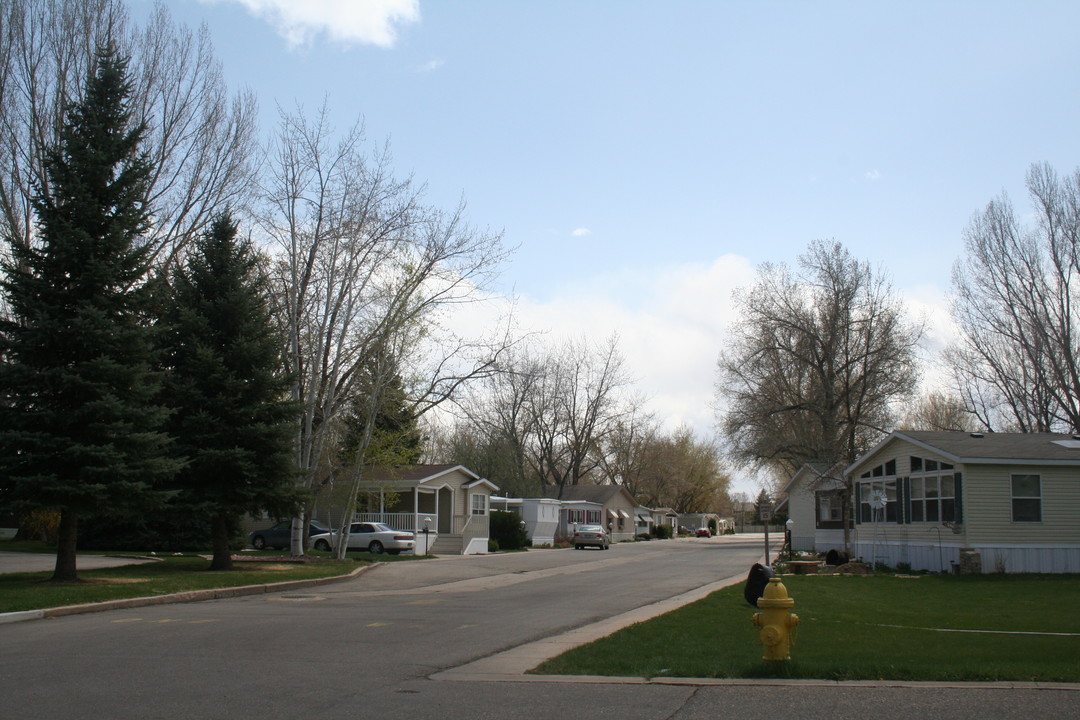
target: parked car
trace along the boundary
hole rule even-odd
[[[285,520],[269,528],[253,531],[249,536],[249,541],[252,547],[260,550],[268,547],[278,549],[288,549],[291,541],[291,520]],[[309,538],[313,536],[327,533],[331,530],[316,522],[311,521],[309,531]]]
[[[374,554],[380,554],[385,551],[393,555],[413,550],[415,546],[415,537],[412,532],[395,530],[382,523],[353,523],[350,527],[347,550],[366,550]],[[329,551],[336,543],[337,533],[326,532],[311,538],[312,545],[315,549]]]
[[[572,543],[576,549],[583,549],[588,546],[597,547],[602,550],[607,550],[611,544],[609,538],[603,527],[599,525],[580,525],[576,529],[572,537]]]
[[[709,528],[700,528],[696,530],[695,535],[697,537],[702,537],[709,538],[713,535]]]

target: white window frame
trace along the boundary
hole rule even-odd
[[[471,496],[471,515],[476,516],[488,515],[488,496],[481,493],[473,493]]]
[[[1043,497],[1041,479],[1041,475],[1032,473],[1015,473],[1010,476],[1010,515],[1012,523],[1041,523],[1043,520]],[[1038,515],[1037,519],[1017,519],[1016,504],[1017,500],[1022,501],[1037,501]],[[1037,484],[1038,492],[1036,495],[1020,495],[1016,494],[1016,479],[1034,478]]]
[[[910,495],[912,522],[925,522],[934,523],[951,522],[955,520],[955,487],[955,475],[953,471],[942,472],[940,470],[914,474],[910,479],[911,497]],[[937,518],[929,519],[927,510],[931,503],[937,506]],[[952,501],[952,517],[946,518],[944,513],[945,501]],[[952,480],[952,494],[945,494],[944,485],[946,480]],[[915,520],[916,510],[916,503],[922,503],[920,517]],[[928,491],[928,484],[933,484],[932,490],[936,491],[936,495],[930,495]]]

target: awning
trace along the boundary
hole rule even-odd
[[[630,519],[631,516],[624,510],[619,509],[619,512],[624,519]]]

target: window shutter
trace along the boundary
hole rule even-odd
[[[854,507],[855,524],[861,524],[861,507],[862,483],[855,482]]]
[[[908,524],[911,522],[910,517],[910,478],[906,477],[897,479],[897,503],[898,507],[897,514],[897,524]]]
[[[954,473],[954,492],[955,496],[954,507],[954,523],[959,524],[963,523],[962,502],[962,483],[961,472],[958,471]]]

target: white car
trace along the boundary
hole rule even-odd
[[[388,553],[396,556],[403,551],[412,551],[415,546],[415,537],[412,532],[395,530],[382,523],[353,523],[350,527],[347,550],[366,550],[374,554]],[[329,551],[336,543],[337,531],[311,536],[310,541],[314,549]]]

